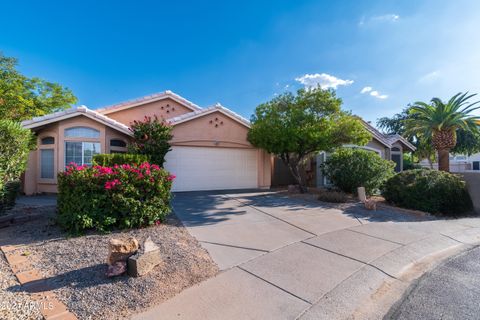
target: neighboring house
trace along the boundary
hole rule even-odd
[[[407,152],[413,152],[416,148],[408,140],[397,134],[390,135],[384,134],[379,131],[366,121],[361,120],[365,127],[372,135],[372,139],[365,146],[345,145],[347,147],[355,147],[365,149],[379,154],[384,159],[396,162],[395,171],[398,172],[403,171],[403,154]],[[328,157],[328,153],[321,152],[307,163],[305,173],[308,185],[311,187],[321,187],[329,184],[325,177],[323,176],[319,167]],[[296,183],[288,169],[279,158],[275,158],[272,176],[272,186],[281,186]]]
[[[467,155],[456,155],[450,154],[450,172],[457,172],[476,171],[480,171],[480,153],[476,153],[469,156]],[[438,170],[438,163],[434,162],[435,163],[431,163],[425,159],[420,161],[420,165],[427,168],[432,168]]]
[[[271,172],[271,156],[264,151],[253,147],[246,139],[250,124],[247,120],[219,104],[204,109],[169,91],[161,93],[96,110],[91,110],[83,106],[35,118],[22,122],[23,126],[32,130],[36,134],[38,148],[30,154],[28,166],[23,179],[23,190],[28,195],[45,192],[57,192],[57,172],[62,171],[69,162],[91,165],[93,155],[100,153],[126,152],[128,143],[133,137],[128,125],[135,120],[143,120],[145,116],[156,116],[165,118],[173,127],[172,149],[166,156],[165,168],[176,176],[173,186],[174,191],[257,188],[270,188]]]

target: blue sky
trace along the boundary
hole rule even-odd
[[[424,1],[255,1],[238,1],[21,1],[3,1],[0,23],[0,49],[5,55],[20,58],[20,71],[30,76],[37,76],[60,83],[72,89],[79,99],[79,103],[95,108],[169,89],[202,106],[207,106],[219,102],[248,118],[257,105],[284,91],[317,84],[335,88],[344,101],[344,108],[371,121],[398,112],[409,103],[437,96],[445,99],[460,91],[480,92],[480,2],[428,0]]]

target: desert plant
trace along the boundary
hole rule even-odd
[[[377,153],[359,148],[340,148],[330,155],[330,156],[321,166],[322,173],[338,188],[343,191],[349,193],[356,193],[358,187],[363,186],[368,194],[372,194],[381,187],[384,182],[394,174],[395,163],[381,158]]]
[[[116,153],[111,154],[95,154],[92,161],[93,165],[106,166],[110,166],[126,164],[140,164],[149,161],[149,156],[142,154],[132,154]]]
[[[415,134],[421,139],[429,141],[438,153],[439,170],[449,172],[449,161],[450,151],[457,145],[457,130],[459,129],[479,135],[478,123],[480,117],[471,115],[471,112],[480,108],[473,106],[480,102],[468,103],[468,100],[476,94],[466,95],[469,93],[458,93],[445,103],[440,98],[432,98],[430,104],[423,102],[417,102],[410,108],[409,113],[412,117],[405,120],[407,135]]]
[[[143,121],[134,121],[131,125],[131,129],[134,137],[133,142],[129,144],[128,148],[130,153],[147,155],[150,162],[158,165],[163,166],[165,159],[165,155],[171,150],[169,142],[173,136],[171,135],[172,127],[163,120],[156,116],[152,117],[146,115]]]
[[[143,163],[139,165],[122,164],[110,167],[98,166],[89,167],[72,164],[67,167],[65,171],[58,174],[58,223],[72,234],[78,234],[88,229],[95,229],[101,231],[106,231],[115,228],[133,228],[147,226],[163,220],[170,211],[171,188],[174,177],[156,164]]]
[[[383,190],[383,194],[386,200],[398,206],[413,209],[424,211],[435,214],[442,214],[455,216],[472,210],[472,202],[467,190],[465,183],[456,175],[446,172],[427,169],[415,169],[398,173],[387,181]]]

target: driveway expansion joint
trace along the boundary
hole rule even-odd
[[[242,249],[248,250],[261,252],[266,253],[271,252],[267,250],[254,248],[241,246],[226,244],[214,242],[206,241],[198,241],[201,243],[205,243],[213,245],[223,246],[228,247]]]
[[[303,243],[324,251],[352,260],[361,263],[365,266],[369,266],[381,272],[391,278],[398,280],[396,277],[386,272],[378,267],[371,264],[369,264],[377,259],[369,262],[367,262],[345,255],[328,249],[312,244],[307,242],[301,241]],[[388,253],[388,252],[384,254],[384,255]]]
[[[313,303],[291,292],[269,281],[259,276],[254,273],[247,270],[239,266],[237,266],[237,268],[245,272],[270,285],[275,287],[292,296],[306,303],[310,306],[314,305],[313,304]]]
[[[223,195],[224,197],[229,199],[234,200],[257,211],[269,216],[273,218],[283,222],[289,225],[302,231],[311,234],[312,236],[316,236],[318,235],[314,233],[289,222],[280,218],[270,214],[252,205],[247,204],[244,202],[235,197],[230,196],[226,195]]]
[[[407,244],[402,243],[387,239],[375,236],[362,232],[355,230],[350,229],[352,228],[347,228],[343,230],[346,230],[352,232],[353,232],[364,235],[365,236],[369,236],[369,237],[385,241],[396,244],[401,246],[405,246]]]

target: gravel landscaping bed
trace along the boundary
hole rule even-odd
[[[128,318],[131,314],[168,299],[184,289],[213,276],[218,272],[218,268],[208,254],[183,226],[172,213],[165,223],[147,228],[119,232],[103,235],[93,234],[75,238],[68,238],[54,225],[47,219],[33,221],[3,229],[0,244],[27,244],[27,250],[31,251],[33,267],[39,269],[54,289],[57,298],[65,303],[70,311],[76,314],[79,319],[119,319]],[[141,244],[149,236],[159,247],[164,262],[146,276],[139,278],[123,276],[110,279],[105,276],[107,266],[105,262],[108,254],[108,242],[110,238],[121,238],[130,236],[136,237]],[[3,301],[3,296],[5,287],[15,286],[16,283],[2,283],[0,301]],[[4,272],[2,267],[2,282]]]
[[[19,288],[19,284],[3,254],[0,252],[0,319],[43,319],[43,318],[39,310],[28,294],[24,292]]]

